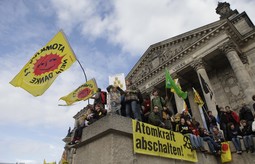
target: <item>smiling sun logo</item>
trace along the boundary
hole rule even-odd
[[[89,96],[92,91],[90,88],[84,88],[78,92],[77,97],[80,99],[82,99],[88,96],[88,94]]]
[[[43,56],[39,59],[38,59],[34,65],[34,74],[38,76],[39,75],[50,72],[50,71],[54,71],[54,70],[58,69],[58,68],[61,63],[61,61],[63,57],[64,56],[60,57],[59,55],[55,54],[49,54],[44,56]]]

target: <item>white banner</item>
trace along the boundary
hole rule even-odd
[[[125,91],[126,89],[125,78],[124,73],[120,73],[122,74],[118,74],[111,76],[109,76],[109,85],[118,86],[123,90]]]

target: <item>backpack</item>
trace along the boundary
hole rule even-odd
[[[107,105],[107,92],[103,91],[101,91],[100,95],[101,103],[105,105],[106,103]]]

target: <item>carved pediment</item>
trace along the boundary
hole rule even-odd
[[[187,54],[190,52],[190,49],[193,49],[197,41],[200,40],[208,35],[213,31],[219,27],[225,22],[223,21],[218,21],[211,24],[205,26],[180,35],[163,41],[150,46],[135,66],[128,75],[128,78],[131,78],[133,82],[139,81],[138,80],[146,77],[149,78],[154,70],[159,69],[163,65],[169,61],[175,61],[183,56],[183,52]]]

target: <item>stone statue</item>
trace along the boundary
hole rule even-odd
[[[230,4],[226,2],[218,2],[218,5],[216,9],[216,13],[220,15],[220,19],[224,19],[229,17],[234,14],[237,14],[238,13],[237,10],[234,10],[234,11],[230,8]]]

